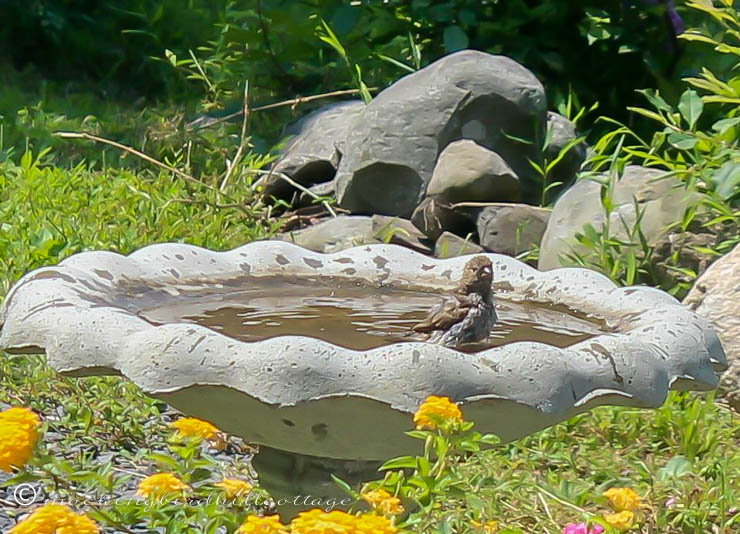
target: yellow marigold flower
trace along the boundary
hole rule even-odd
[[[214,485],[217,487],[221,488],[229,498],[237,498],[252,491],[253,486],[249,483],[245,481],[237,479],[225,479]]]
[[[612,488],[603,493],[603,496],[607,498],[611,507],[617,512],[628,511],[637,511],[641,505],[641,498],[632,489],[624,487],[622,488]]]
[[[213,439],[217,436],[219,431],[214,425],[196,418],[180,418],[172,424],[178,431],[181,436],[202,439]]]
[[[399,498],[393,496],[382,488],[362,493],[362,498],[372,506],[377,511],[384,515],[398,515],[403,514],[404,509]]]
[[[252,516],[247,517],[245,521],[237,531],[237,534],[287,534],[288,528],[280,522],[279,516],[274,515],[264,517]]]
[[[10,530],[8,534],[100,534],[100,529],[97,524],[85,515],[75,513],[67,506],[59,504],[46,504],[36,510]]]
[[[372,514],[363,514],[355,518],[355,526],[354,532],[357,534],[395,534],[399,531],[388,518]]]
[[[0,470],[8,472],[12,472],[13,468],[22,468],[31,458],[36,442],[36,437],[35,430],[29,430],[20,423],[9,421],[0,421]]]
[[[19,424],[30,430],[36,430],[41,424],[41,420],[39,416],[28,408],[14,407],[1,412],[0,413],[0,423],[5,421],[14,422]]]
[[[314,509],[308,511],[299,513],[297,517],[292,520],[291,525],[291,534],[354,534],[357,532],[356,527],[357,517],[342,511],[336,510],[329,512],[325,512],[320,509]]]
[[[147,498],[156,498],[165,496],[174,493],[182,493],[190,488],[173,474],[167,473],[160,473],[146,477],[140,482],[137,489],[136,495]]]
[[[606,522],[613,527],[621,531],[625,531],[629,530],[634,526],[635,516],[634,512],[627,510],[625,510],[618,513],[608,514],[604,514],[603,517]]]
[[[473,520],[471,521],[474,526],[480,530],[485,534],[496,534],[498,531],[498,521],[490,520],[484,523],[478,522]]]
[[[417,429],[428,429],[433,430],[437,428],[439,422],[443,420],[463,422],[462,414],[458,406],[446,397],[429,396],[420,407],[414,415],[414,421]]]

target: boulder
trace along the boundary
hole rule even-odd
[[[293,243],[314,252],[329,253],[340,251],[360,245],[381,242],[374,237],[372,217],[360,216],[337,216],[310,227],[277,236],[276,239]]]
[[[548,161],[554,161],[566,145],[578,137],[578,133],[575,124],[560,114],[553,112],[547,112],[547,125],[551,132],[550,141],[545,151],[545,156]],[[555,194],[573,182],[586,157],[587,145],[584,141],[572,147],[554,167],[548,177],[548,183],[562,182],[563,186],[550,190]]]
[[[483,248],[469,239],[465,239],[449,232],[443,232],[436,241],[434,253],[435,257],[442,259],[471,254],[476,254],[485,252]]]
[[[472,140],[459,140],[451,143],[445,147],[439,156],[426,192],[427,197],[433,197],[452,203],[470,201],[477,202],[506,201],[515,202],[521,198],[521,191],[518,177],[502,157]]]
[[[514,256],[532,249],[539,244],[545,231],[550,214],[550,210],[523,204],[506,204],[502,203],[486,207],[480,211],[477,220],[479,243],[488,251]]]
[[[731,252],[715,262],[708,269],[696,282],[683,302],[710,322],[717,332],[729,362],[729,369],[721,376],[720,392],[734,409],[740,412],[740,245],[737,245]]]
[[[286,174],[301,185],[308,186],[333,180],[340,160],[344,143],[353,118],[365,108],[364,102],[357,100],[329,104],[309,114],[286,129],[286,134],[295,136],[282,151],[282,155],[274,165],[274,171]],[[269,175],[263,182],[264,194],[278,198],[289,199],[295,190],[291,185],[274,175]]]
[[[440,200],[432,198],[425,198],[412,214],[411,220],[416,227],[432,240],[436,241],[443,232],[447,231],[459,235],[466,235],[475,230],[474,219],[470,214],[470,210],[463,208],[453,209],[447,204]]]
[[[432,176],[438,155],[451,141],[470,138],[480,145],[498,153],[520,179],[530,184],[538,181],[528,159],[537,159],[537,149],[543,136],[546,117],[546,102],[544,88],[532,73],[510,58],[465,49],[449,55],[416,72],[404,77],[377,95],[352,121],[337,175],[337,194],[340,205],[354,213],[375,213],[408,217],[418,205]],[[514,138],[535,141],[526,144]]]
[[[682,185],[681,181],[674,177],[664,177],[665,171],[637,166],[628,166],[620,179],[616,181],[611,196],[614,208],[609,221],[611,237],[628,240],[629,236],[627,229],[632,230],[638,217],[638,208],[642,215],[640,227],[648,242],[653,242],[665,234],[669,226],[681,219],[685,209],[695,200],[695,193],[688,192]],[[601,184],[591,178],[582,178],[564,192],[554,205],[546,230],[541,241],[538,267],[541,271],[561,267],[561,260],[572,251],[588,255],[589,249],[577,243],[576,235],[583,232],[584,227],[588,222],[598,231],[603,231],[606,215],[601,199]]]

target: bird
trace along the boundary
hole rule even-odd
[[[485,256],[479,255],[466,262],[460,281],[451,294],[445,296],[444,300],[432,308],[425,319],[411,328],[415,333],[428,335],[426,341],[453,348],[463,344],[476,343],[487,340],[493,326],[498,319],[493,298],[493,267],[491,261]]]

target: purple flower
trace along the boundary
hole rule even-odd
[[[600,525],[596,524],[590,530],[586,523],[570,523],[565,526],[563,530],[563,534],[601,534],[604,532],[604,528]]]

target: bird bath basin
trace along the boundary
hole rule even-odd
[[[416,451],[417,441],[405,436],[412,414],[429,394],[447,396],[461,403],[465,419],[475,421],[477,430],[512,441],[599,405],[660,407],[670,389],[708,390],[715,387],[726,360],[715,333],[705,321],[667,294],[652,288],[618,288],[603,275],[583,269],[559,269],[541,273],[512,258],[491,254],[499,319],[487,346],[467,347],[465,352],[407,338],[404,332],[455,285],[469,256],[439,261],[393,245],[368,245],[324,256],[281,241],[261,241],[222,253],[181,244],[151,245],[126,257],[107,252],[86,252],[26,275],[11,289],[0,312],[0,347],[12,353],[46,353],[50,366],[67,375],[123,374],[147,393],[262,447],[254,462],[262,485],[277,498],[332,493],[328,471],[350,480],[376,478],[379,461]]]

